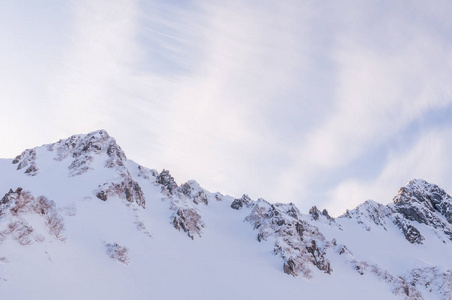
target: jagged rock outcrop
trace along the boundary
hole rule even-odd
[[[11,188],[9,191],[9,192],[4,195],[0,201],[0,217],[6,213],[9,208],[13,205],[20,196],[22,191],[22,188],[18,187],[14,192]]]
[[[168,170],[163,169],[160,173],[160,174],[157,175],[156,182],[162,186],[162,191],[166,191],[169,195],[173,195],[173,193],[177,190],[178,186],[174,179]]]
[[[309,210],[309,214],[311,215],[312,220],[318,220],[321,215],[322,215],[319,209],[315,206],[314,206]]]
[[[193,180],[189,180],[189,181],[181,185],[178,189],[179,193],[186,197],[192,201],[196,204],[200,204],[201,203],[207,205],[213,200],[217,201],[221,201],[224,196],[219,193],[211,193],[202,188],[197,182]]]
[[[326,251],[330,243],[325,238],[318,228],[302,220],[299,210],[292,204],[271,204],[261,198],[252,204],[251,213],[247,216],[245,220],[253,225],[254,229],[258,230],[257,239],[260,241],[267,240],[271,235],[275,240],[273,253],[282,257],[283,261],[283,269],[285,273],[295,276],[299,275],[310,278],[311,272],[308,265],[313,265],[326,273],[331,274],[332,270],[329,260],[326,257]]]
[[[64,230],[64,221],[56,208],[55,203],[44,196],[34,197],[30,192],[26,191],[19,187],[14,191],[11,189],[0,201],[0,222],[0,237],[0,243],[9,237],[16,241],[21,245],[29,245],[35,242],[41,242],[45,240],[45,236],[36,231],[27,221],[26,214],[36,214],[40,216],[48,230],[49,234],[54,236],[61,241],[65,239],[62,233]]]
[[[405,237],[410,243],[415,244],[422,244],[422,241],[425,239],[416,227],[409,223],[412,223],[408,221],[400,216],[399,217],[398,215],[394,217],[394,224],[396,224],[402,231]]]
[[[170,202],[170,209],[174,212],[171,216],[171,222],[175,229],[185,232],[192,240],[196,236],[201,237],[202,229],[205,225],[199,212],[195,206],[202,203],[206,205],[215,198],[218,202],[223,196],[219,193],[212,194],[203,189],[196,181],[191,180],[183,184],[179,187],[168,170],[164,169],[155,177],[155,184],[161,187],[161,191],[164,197],[164,199]]]
[[[168,170],[164,169],[156,177],[155,183],[161,186],[162,193],[172,202],[170,207],[174,212],[171,217],[171,222],[176,229],[184,231],[192,240],[196,236],[201,237],[201,233],[202,229],[205,225],[199,212],[193,205],[197,205],[201,204],[208,205],[212,200],[220,201],[224,197],[219,193],[210,193],[204,189],[195,181],[191,180],[179,186],[177,184]]]
[[[399,190],[398,195],[393,199],[394,203],[398,205],[397,209],[403,209],[404,204],[408,203],[415,204],[413,203],[419,204],[431,211],[435,211],[444,216],[449,223],[452,223],[452,198],[445,191],[435,184],[431,184],[424,180],[420,179],[416,179],[411,181],[404,187]],[[407,213],[406,217],[428,225],[430,220],[423,215],[422,212],[418,213],[412,210],[412,214]]]
[[[175,211],[172,217],[172,221],[173,225],[177,230],[181,230],[187,233],[188,236],[192,239],[194,239],[195,235],[201,237],[201,229],[205,226],[198,211],[196,209],[178,201],[172,202],[171,209]]]
[[[252,201],[248,195],[245,194],[244,193],[240,199],[236,199],[232,202],[231,207],[232,208],[238,210],[239,210],[244,206],[249,206]]]
[[[156,170],[143,167],[144,166],[138,166],[138,177],[155,182],[159,173]]]
[[[144,208],[146,203],[144,194],[139,184],[131,178],[130,174],[126,174],[123,179],[115,182],[108,182],[98,187],[98,188],[95,192],[96,197],[104,201],[113,196],[117,196],[130,202],[135,202],[140,206]]]
[[[321,211],[315,206],[313,206],[309,211],[309,215],[311,215],[311,219],[315,221],[317,221],[323,218],[329,222],[329,223],[334,222],[334,218],[331,217],[326,209],[323,209],[323,211]]]
[[[24,173],[30,176],[34,176],[38,174],[38,169],[36,163],[36,150],[34,149],[27,149],[15,158],[12,162],[14,164],[18,164],[17,169],[18,170],[25,169]]]
[[[432,184],[420,179],[410,181],[406,186],[401,188],[393,201],[395,210],[409,220],[428,225],[436,229],[441,229],[452,241],[452,199],[444,190],[433,184]],[[443,217],[448,221],[444,222],[442,217]]]

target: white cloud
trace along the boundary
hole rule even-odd
[[[162,142],[164,150],[157,154],[180,179],[197,178],[211,189],[218,189],[236,194],[247,192],[258,196],[261,184],[256,183],[256,176],[268,181],[271,178],[265,178],[256,163],[263,164],[255,159],[271,149],[285,150],[272,142],[268,132],[272,131],[271,112],[267,111],[274,101],[280,101],[284,107],[284,99],[277,99],[278,95],[299,84],[299,78],[292,76],[304,63],[302,54],[297,52],[299,46],[288,47],[293,41],[293,28],[286,34],[280,29],[296,24],[287,24],[286,13],[277,14],[252,4],[237,6],[233,4],[210,5],[205,3],[201,9],[208,16],[201,20],[205,27],[197,39],[199,51],[193,55],[200,65],[192,66],[183,59],[180,61],[184,72],[168,77],[167,90],[158,95],[165,102],[166,121],[168,125],[166,137]],[[186,41],[191,31],[198,29],[197,21],[183,16],[184,27],[179,36],[170,36],[171,40]]]
[[[388,143],[407,129],[414,122],[418,122],[427,115],[450,106],[452,102],[451,92],[448,84],[452,79],[452,67],[450,63],[451,43],[443,37],[436,35],[432,28],[403,16],[402,11],[388,11],[379,14],[380,21],[377,26],[368,24],[365,11],[358,11],[359,17],[352,23],[344,26],[337,34],[330,52],[336,63],[331,106],[324,114],[318,114],[325,121],[312,129],[298,145],[298,152],[294,156],[294,164],[288,168],[283,182],[289,182],[285,193],[287,197],[299,193],[309,193],[310,187],[316,181],[337,169],[357,167],[353,163],[374,149]],[[353,194],[349,190],[361,189],[359,184],[355,182],[338,187],[338,192],[347,190],[346,194]],[[389,189],[389,185],[381,185],[380,189]],[[372,11],[367,17],[374,17]],[[354,198],[356,202],[363,198]],[[310,200],[304,196],[305,202]],[[298,184],[291,184],[294,180]]]
[[[49,81],[50,97],[57,99],[58,106],[54,109],[60,113],[56,116],[63,132],[71,132],[76,128],[83,131],[89,131],[99,127],[101,128],[112,122],[111,118],[112,108],[124,105],[128,99],[120,100],[119,94],[121,91],[123,79],[127,82],[127,78],[130,74],[134,61],[139,54],[134,42],[134,35],[137,29],[136,14],[137,7],[134,1],[78,1],[73,3],[73,10],[74,20],[70,46],[67,51],[60,68],[51,82]]]

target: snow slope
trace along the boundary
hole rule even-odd
[[[289,298],[340,299],[452,299],[451,199],[443,190],[422,180],[414,180],[400,190],[393,203],[384,206],[369,200],[335,220],[314,206],[308,214],[303,214],[292,204],[269,203],[263,199],[251,200],[246,195],[236,198],[206,191],[194,181],[178,185],[166,169],[161,172],[143,167],[128,159],[114,139],[104,129],[84,135],[75,135],[65,140],[27,150],[14,159],[0,159],[0,194],[5,195],[0,201],[0,299],[261,299]]]

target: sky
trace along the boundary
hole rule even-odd
[[[306,213],[314,204],[336,216],[368,199],[385,204],[391,202],[400,187],[416,177],[438,184],[452,194],[452,1],[291,1],[139,1],[133,0],[23,1],[3,0],[0,11],[0,157],[12,158],[26,149],[78,134],[104,129],[115,138],[129,158],[149,168],[169,170],[179,184],[194,178],[206,189],[238,197],[245,193],[254,199],[263,198],[271,202],[293,202]]]

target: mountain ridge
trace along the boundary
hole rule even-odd
[[[9,163],[16,168],[2,168],[3,179],[2,188],[12,184],[0,202],[0,251],[3,243],[16,243],[25,248],[37,245],[69,244],[73,235],[64,221],[77,219],[77,210],[85,210],[84,204],[106,207],[115,207],[122,202],[131,213],[131,220],[135,229],[128,233],[134,236],[139,233],[150,240],[150,250],[160,229],[168,224],[188,237],[196,245],[214,237],[213,229],[222,226],[209,216],[216,211],[216,218],[221,219],[223,214],[243,220],[237,225],[255,238],[251,248],[261,252],[258,243],[265,247],[266,254],[277,258],[277,271],[308,280],[311,285],[318,280],[327,280],[350,270],[360,276],[366,276],[386,285],[392,294],[405,299],[421,299],[425,298],[448,299],[452,296],[451,272],[450,255],[444,253],[452,246],[452,212],[451,197],[440,187],[420,179],[413,180],[399,190],[392,203],[384,205],[369,200],[333,219],[326,210],[321,211],[315,206],[306,214],[302,214],[294,204],[270,203],[263,199],[252,200],[247,195],[237,198],[207,191],[194,180],[178,185],[168,170],[157,171],[149,169],[130,161],[115,140],[104,129],[82,135],[74,135],[58,142],[25,150]],[[128,248],[111,239],[102,243],[108,257],[130,267],[135,260],[127,256]],[[401,254],[384,254],[387,250],[382,243],[387,243],[388,247],[396,245],[410,254],[402,258],[403,263],[393,267],[390,262]],[[164,221],[157,223],[148,215],[148,211],[153,212],[158,205],[162,207],[161,214],[153,216]],[[90,212],[85,219],[97,224],[98,220]],[[50,192],[43,182],[48,182],[56,197],[47,197]],[[439,254],[437,258],[429,257],[427,249],[432,249]],[[105,229],[101,236],[115,236]],[[67,201],[60,200],[62,194],[67,196]],[[366,242],[377,250],[371,249]],[[139,243],[134,246],[140,248]]]

